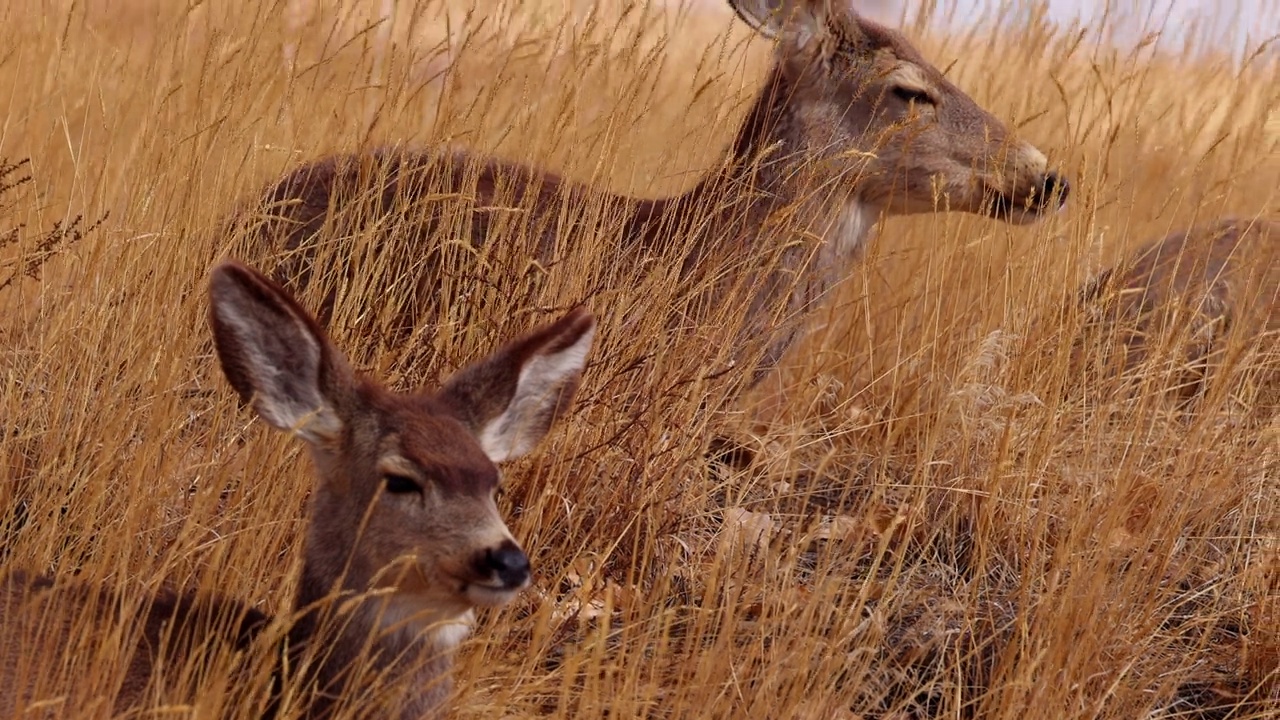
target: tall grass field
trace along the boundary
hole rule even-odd
[[[1274,49],[1241,57],[1209,42],[1105,44],[1108,27],[1054,27],[1019,3],[946,34],[920,18],[902,29],[951,80],[1049,157],[1073,182],[1066,209],[1026,227],[946,211],[888,219],[776,375],[734,403],[716,392],[744,368],[704,361],[719,323],[673,334],[663,312],[681,299],[668,267],[606,268],[615,239],[586,232],[564,237],[565,263],[541,268],[512,251],[442,286],[432,314],[406,337],[383,332],[401,299],[393,282],[340,295],[330,333],[357,366],[399,389],[434,383],[504,340],[585,301],[601,321],[574,407],[533,455],[506,467],[500,509],[534,564],[534,585],[504,609],[484,612],[458,656],[452,717],[853,719],[1280,718],[1280,417],[1258,412],[1249,367],[1190,405],[1172,402],[1156,377],[1138,393],[1073,374],[1064,304],[1084,282],[1146,241],[1217,217],[1280,215],[1280,65]],[[308,454],[240,406],[218,367],[206,321],[210,267],[244,247],[224,221],[286,171],[329,154],[384,146],[457,147],[535,164],[573,179],[651,199],[685,191],[721,162],[769,66],[772,48],[720,2],[669,4],[439,1],[383,30],[370,3],[340,2],[294,24],[284,1],[16,0],[0,6],[0,560],[4,568],[76,577],[137,599],[163,585],[221,591],[273,614],[290,608],[312,475]],[[106,718],[110,702],[70,704],[59,697],[109,697],[120,688],[129,629],[85,618],[71,630],[82,650],[41,669],[44,703],[26,717]],[[190,681],[151,693],[141,717],[257,717],[270,676],[232,681],[233,656],[169,668]],[[412,259],[413,238],[378,255],[388,266]]]

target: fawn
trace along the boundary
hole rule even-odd
[[[745,384],[753,385],[772,369],[804,329],[804,318],[850,270],[879,217],[942,210],[978,213],[1014,223],[1028,223],[1061,208],[1070,186],[1037,149],[1012,137],[1008,129],[943,76],[901,34],[863,18],[844,5],[820,0],[729,0],[734,10],[759,33],[777,41],[772,69],[739,131],[728,161],[683,195],[655,200],[626,197],[565,180],[536,168],[444,150],[389,148],[324,158],[289,172],[250,205],[233,212],[230,231],[241,230],[253,254],[277,259],[276,277],[290,287],[306,288],[316,276],[321,321],[328,324],[340,283],[362,274],[367,296],[372,265],[394,264],[388,283],[410,298],[409,323],[422,320],[418,307],[440,294],[441,239],[463,235],[475,249],[523,238],[532,248],[520,251],[546,268],[574,247],[571,237],[595,237],[609,250],[605,259],[624,284],[638,267],[676,268],[680,286],[699,298],[671,322],[707,324],[711,308],[732,307],[740,327],[723,329],[718,347],[734,347],[735,361],[754,370]],[[375,233],[373,260],[356,251],[361,233]],[[746,297],[726,305],[731,293],[745,288]]]
[[[1280,342],[1280,221],[1264,218],[1227,218],[1176,232],[1145,244],[1121,263],[1106,270],[1084,286],[1073,302],[1081,312],[1082,327],[1071,350],[1074,368],[1095,362],[1113,371],[1130,374],[1163,350],[1173,350],[1178,394],[1186,399],[1200,391],[1212,365],[1220,364],[1231,346],[1230,336],[1263,351],[1262,361],[1270,370],[1263,383],[1275,384],[1280,361],[1274,350]]]
[[[310,445],[317,480],[310,502],[303,566],[293,612],[280,635],[285,649],[262,646],[271,617],[224,597],[162,592],[134,610],[110,591],[13,572],[0,579],[0,713],[7,717],[45,706],[54,690],[37,690],[41,672],[58,667],[59,658],[114,632],[97,626],[86,634],[83,621],[138,631],[137,644],[110,660],[127,664],[126,677],[110,704],[117,713],[143,704],[163,666],[180,667],[194,655],[219,647],[267,656],[286,692],[277,692],[267,712],[328,718],[374,677],[395,691],[373,715],[412,718],[437,714],[450,692],[450,652],[466,636],[476,607],[501,607],[530,583],[530,563],[499,515],[494,498],[501,482],[496,463],[525,455],[540,441],[575,393],[595,331],[595,318],[581,307],[455,373],[438,392],[395,393],[356,373],[311,317],[275,282],[245,266],[228,260],[211,272],[209,320],[221,366],[231,385],[269,426],[295,434]],[[89,702],[72,688],[62,699],[64,710]]]

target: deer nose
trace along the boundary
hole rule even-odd
[[[530,565],[527,555],[512,541],[508,540],[495,548],[490,548],[486,550],[484,561],[488,570],[495,574],[505,587],[512,589],[522,587],[530,578]]]
[[[1050,171],[1045,176],[1043,180],[1039,204],[1041,208],[1047,208],[1053,200],[1056,194],[1058,207],[1064,206],[1070,191],[1070,183],[1066,178],[1058,173]]]

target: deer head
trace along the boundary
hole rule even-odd
[[[783,150],[803,159],[808,173],[839,176],[858,201],[894,215],[946,209],[984,214],[1015,223],[1031,222],[1063,205],[1070,188],[1066,179],[1049,169],[1045,156],[1031,145],[1013,138],[1005,126],[949,81],[900,34],[861,17],[848,4],[817,0],[730,0],[735,11],[758,32],[777,41],[776,64],[786,96],[774,100],[791,108],[781,132],[792,147]],[[842,183],[826,182],[836,192]]]
[[[394,615],[436,622],[465,615],[474,607],[503,605],[530,582],[530,562],[500,517],[494,498],[502,482],[496,463],[525,455],[540,441],[574,394],[594,334],[595,318],[581,307],[459,371],[437,392],[395,392],[356,374],[308,313],[274,282],[246,266],[226,261],[212,272],[210,321],[218,354],[227,379],[266,423],[308,442],[317,471],[305,550],[306,558],[300,601],[319,599],[335,590],[383,592]]]

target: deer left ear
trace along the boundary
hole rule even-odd
[[[799,46],[805,46],[812,40],[826,35],[827,6],[830,0],[728,0],[731,6],[740,18],[760,34],[771,39],[788,37]]]
[[[439,397],[471,430],[490,459],[497,463],[524,456],[541,441],[555,420],[568,406],[577,388],[595,332],[595,318],[583,308],[577,308],[559,320],[505,346],[486,358],[462,369],[449,379]]]
[[[209,319],[216,351],[226,377],[244,400],[250,401],[261,418],[275,428],[296,433],[312,444],[333,442],[342,434],[344,415],[350,412],[354,378],[347,362],[307,312],[283,289],[258,271],[233,261],[226,261],[212,271],[209,283],[210,304]]]

